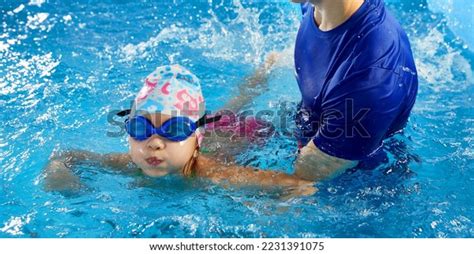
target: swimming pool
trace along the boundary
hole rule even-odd
[[[159,179],[125,176],[87,165],[80,166],[79,173],[87,188],[72,195],[45,192],[42,188],[41,171],[53,151],[78,148],[99,152],[127,152],[125,135],[113,137],[120,129],[108,120],[111,111],[128,107],[143,78],[158,65],[176,63],[186,66],[201,78],[208,108],[215,110],[237,91],[236,86],[261,63],[266,53],[291,47],[294,42],[299,20],[299,7],[283,1],[175,1],[165,4],[148,1],[104,1],[93,5],[86,1],[1,1],[0,51],[0,237],[474,237],[474,84],[472,72],[474,63],[472,28],[473,3],[469,1],[392,0],[386,2],[406,30],[411,41],[420,77],[419,96],[404,134],[387,141],[384,147],[391,160],[377,169],[349,171],[334,179],[318,183],[319,192],[313,196],[282,201],[267,193],[256,190],[230,190],[200,182],[167,177]],[[255,99],[248,109],[277,109],[282,103],[291,110],[299,99],[290,49],[269,80],[269,91]],[[270,139],[263,147],[251,147],[237,158],[241,164],[292,172],[296,141],[284,134]]]

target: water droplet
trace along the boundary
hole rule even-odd
[[[332,194],[336,194],[337,193],[337,189],[333,187],[329,187],[328,189],[327,187],[327,191]]]

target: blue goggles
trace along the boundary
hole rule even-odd
[[[125,127],[128,134],[136,140],[143,141],[156,134],[171,141],[179,142],[185,140],[193,134],[198,128],[210,123],[218,121],[221,117],[220,115],[209,118],[205,115],[196,122],[187,117],[177,116],[179,117],[173,117],[167,120],[159,127],[155,127],[150,120],[140,115],[125,120]],[[117,115],[122,117],[131,113],[129,109],[117,113]]]

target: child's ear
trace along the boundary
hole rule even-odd
[[[195,166],[196,160],[199,154],[199,147],[196,147],[191,158],[190,159],[184,166],[182,170],[183,175],[186,176],[192,176],[194,173],[195,175]]]

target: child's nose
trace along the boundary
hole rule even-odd
[[[165,142],[157,135],[153,135],[149,140],[147,146],[148,144],[148,148],[155,150],[161,150],[165,148]]]

